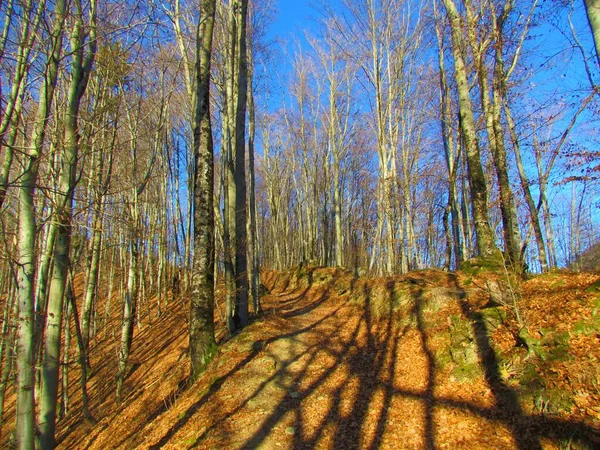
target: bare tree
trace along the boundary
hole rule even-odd
[[[197,24],[194,72],[195,90],[193,94],[194,114],[193,123],[194,176],[194,254],[192,276],[192,296],[190,306],[190,328],[189,333],[191,366],[192,364],[191,379],[196,379],[216,354],[216,346],[214,334],[214,280],[215,248],[213,203],[214,171],[213,141],[211,124],[209,95],[212,42],[216,7],[215,0],[202,0],[200,10],[201,20]]]
[[[465,44],[462,25],[464,22],[459,13],[454,0],[443,0],[447,16],[451,29],[453,52],[454,67],[459,103],[460,123],[467,157],[469,182],[471,193],[475,226],[477,237],[477,252],[482,257],[494,255],[497,250],[488,219],[487,190],[486,182],[481,163],[480,147],[475,124],[475,120],[469,86],[467,69],[465,61],[464,48]]]

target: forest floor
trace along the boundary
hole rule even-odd
[[[393,278],[357,279],[340,269],[314,268],[263,274],[263,283],[270,292],[262,298],[264,312],[247,327],[229,339],[221,328],[218,356],[193,386],[184,385],[188,373],[186,324],[187,308],[183,301],[172,303],[161,318],[137,333],[121,406],[114,403],[115,338],[107,336],[92,356],[94,373],[90,381],[91,409],[98,422],[93,424],[80,418],[77,382],[72,383],[71,414],[59,423],[59,448],[184,449],[408,449],[459,448],[536,449],[600,448],[600,275],[553,273],[527,280],[518,293],[501,279],[476,272],[456,274],[430,270]],[[514,308],[506,305],[516,298],[531,337],[530,350],[518,345]]]

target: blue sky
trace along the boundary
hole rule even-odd
[[[278,12],[275,20],[270,29],[269,38],[278,37],[286,40],[290,39],[294,36],[300,35],[303,29],[310,27],[316,15],[315,10],[310,6],[311,0],[279,0],[277,7]]]

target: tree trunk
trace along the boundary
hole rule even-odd
[[[134,321],[137,309],[137,280],[136,280],[138,260],[138,244],[136,236],[132,236],[129,245],[129,266],[127,288],[123,309],[121,330],[121,335],[119,355],[119,364],[117,377],[116,398],[119,403],[122,399],[122,389],[124,381],[133,337]]]
[[[48,61],[44,80],[40,91],[38,108],[29,151],[23,154],[23,172],[18,193],[19,210],[18,229],[18,327],[17,331],[16,430],[17,450],[30,450],[34,448],[35,426],[34,393],[34,292],[35,256],[36,225],[34,203],[34,194],[37,181],[39,163],[44,143],[47,123],[50,113],[55,90],[62,49],[63,25],[65,14],[65,0],[59,0],[54,7],[54,21],[51,36],[52,52]]]
[[[247,240],[246,227],[247,219],[246,190],[245,149],[246,143],[245,134],[248,82],[246,27],[248,11],[248,0],[240,0],[234,5],[237,37],[236,54],[237,65],[235,69],[238,74],[235,87],[236,91],[235,131],[236,135],[235,144],[235,183],[236,187],[235,210],[235,229],[236,233],[235,248],[236,307],[237,311],[238,327],[245,327],[248,322],[248,293],[249,289],[247,271]]]
[[[214,189],[214,163],[209,94],[210,84],[210,68],[215,10],[215,0],[202,0],[200,7],[201,22],[198,24],[196,37],[195,84],[194,102],[195,106],[193,127],[194,163],[194,252],[192,270],[192,293],[190,307],[190,324],[189,337],[191,368],[191,381],[196,380],[216,354],[216,345],[214,333],[214,280],[215,248],[213,203]]]
[[[72,53],[71,70],[71,83],[69,87],[65,120],[65,140],[61,163],[62,169],[58,185],[58,196],[59,202],[56,209],[57,225],[55,246],[53,275],[50,286],[44,340],[44,351],[41,374],[41,387],[38,424],[40,436],[39,440],[41,449],[53,449],[55,445],[55,433],[61,344],[62,316],[66,283],[71,265],[70,256],[72,213],[79,146],[79,136],[78,121],[80,104],[86,89],[96,52],[95,26],[96,16],[95,1],[91,1],[90,10],[90,29],[86,31],[83,16],[83,8],[78,5],[75,23],[71,36]],[[86,45],[86,37],[89,41]]]
[[[250,296],[252,300],[253,308],[255,314],[260,313],[261,308],[260,304],[259,291],[260,277],[258,261],[258,244],[256,218],[256,192],[254,156],[255,152],[255,108],[253,88],[253,74],[252,57],[253,53],[252,46],[249,44],[248,98],[249,120],[248,155],[249,205],[248,238],[248,253],[250,261],[250,274],[249,278],[250,290]]]
[[[587,15],[589,25],[594,39],[596,54],[598,60],[598,64],[600,67],[600,0],[585,0],[585,4]]]
[[[519,140],[515,130],[515,124],[506,100],[504,108],[510,133],[522,190],[528,207],[531,222],[538,251],[538,258],[542,272],[548,271],[548,262],[543,234],[540,221],[539,212],[535,204],[531,191],[531,184],[524,168]]]
[[[451,27],[456,80],[459,100],[460,122],[466,149],[469,180],[477,240],[477,249],[479,256],[491,256],[497,253],[493,235],[489,224],[487,210],[487,190],[485,178],[481,163],[480,151],[469,88],[468,77],[462,49],[463,43],[460,17],[453,0],[443,0]]]

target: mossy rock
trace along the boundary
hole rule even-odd
[[[553,334],[553,343],[557,346],[568,346],[570,341],[570,337],[571,337],[569,332],[565,331],[566,332],[557,332]]]
[[[336,295],[341,296],[347,295],[352,293],[353,285],[356,281],[351,277],[342,275],[335,280],[332,288]]]
[[[452,300],[456,298],[456,293],[447,289],[443,287],[433,287],[428,289],[423,296],[424,301],[424,310],[428,312],[434,313],[438,312],[448,305]]]
[[[540,344],[537,345],[537,354],[544,360],[548,360],[553,361],[557,360],[564,361],[569,360],[571,357],[568,351],[571,334],[568,331],[558,332],[552,329],[542,328],[539,331],[543,337],[541,341],[536,341]]]
[[[390,289],[389,284],[387,288],[391,295],[392,305],[392,310],[397,311],[399,307],[407,305],[411,303],[412,297],[410,292],[407,286],[402,283],[394,282]]]
[[[466,320],[457,315],[451,315],[451,325],[449,331],[450,335],[449,344],[449,352],[452,359],[459,366],[477,363],[478,361],[478,356],[474,340],[471,324]]]
[[[507,317],[506,313],[502,308],[498,307],[488,307],[490,308],[485,308],[480,311],[480,314],[489,331],[493,331],[505,322]]]
[[[444,369],[449,363],[453,362],[452,356],[448,348],[445,349],[434,354],[435,361],[437,368],[442,369]]]
[[[529,333],[526,328],[522,328],[518,333],[518,340],[520,341],[520,345],[524,345],[527,349],[530,356],[535,355],[545,360],[545,352],[542,347],[542,341],[538,339],[532,337]]]
[[[482,272],[488,272],[497,273],[504,272],[504,261],[501,252],[497,251],[491,255],[484,257],[472,258],[461,263],[460,268],[461,271],[468,275],[475,275]]]
[[[451,345],[458,345],[464,342],[473,342],[473,333],[471,325],[467,320],[458,315],[450,315],[450,326],[449,330],[450,334],[450,341]]]
[[[450,355],[453,361],[460,367],[465,365],[469,365],[478,363],[478,355],[477,351],[472,343],[470,344],[464,344],[461,346],[454,346],[450,348]]]
[[[569,345],[555,345],[549,347],[547,353],[546,359],[549,361],[567,361],[571,359],[571,355],[569,351]]]
[[[386,283],[379,283],[372,286],[369,295],[369,301],[371,313],[377,317],[384,317],[387,315],[395,313],[402,307],[410,304],[412,298],[407,288],[401,284],[391,281]]]

